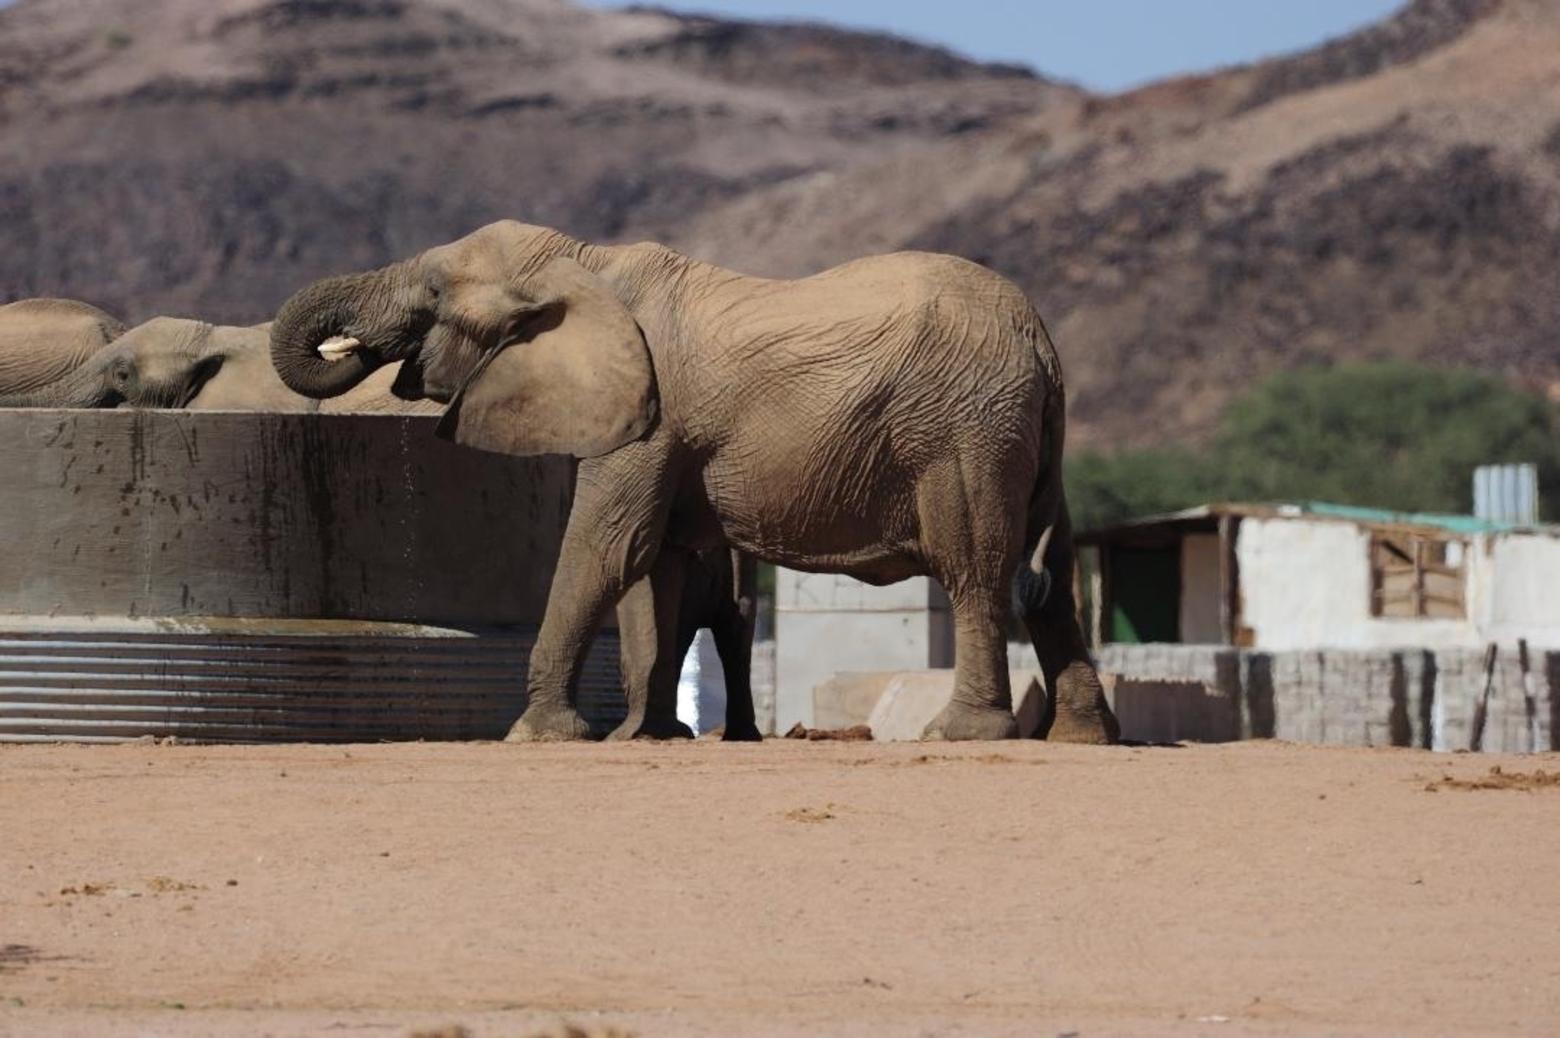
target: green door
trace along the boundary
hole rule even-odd
[[[1110,550],[1110,641],[1121,643],[1179,642],[1180,558],[1179,546],[1165,548],[1139,548],[1115,547]]]

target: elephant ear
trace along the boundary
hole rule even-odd
[[[522,295],[536,301],[510,315],[498,349],[489,354],[453,398],[438,427],[438,435],[459,444],[510,455],[569,454],[582,458],[603,455],[643,435],[657,414],[657,391],[650,356],[638,325],[610,287],[571,258],[554,258],[522,286]]]

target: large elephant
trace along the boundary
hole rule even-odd
[[[0,392],[0,406],[98,408],[124,406],[225,410],[314,411],[318,402],[292,391],[279,379],[269,361],[268,332],[262,328],[219,326],[191,319],[158,317],[136,326],[52,380],[18,392]]]
[[[69,299],[33,298],[0,305],[0,395],[26,393],[49,385],[73,370],[124,332],[124,326],[118,319],[90,304]]]
[[[1052,695],[1044,725],[1053,739],[1112,742],[1118,731],[1077,625],[1071,588],[1073,549],[1062,485],[1064,398],[1059,362],[1041,320],[1017,286],[976,264],[944,255],[902,253],[863,259],[799,280],[765,280],[702,263],[655,244],[595,247],[545,228],[503,221],[380,270],[323,279],[299,291],[278,312],[272,330],[272,360],[287,385],[315,398],[343,394],[386,362],[401,361],[397,392],[450,402],[439,431],[457,443],[511,454],[566,453],[582,459],[558,568],[529,666],[527,707],[510,732],[511,739],[580,739],[588,731],[572,700],[585,653],[604,612],[619,600],[630,709],[649,700],[655,672],[676,666],[677,610],[691,551],[728,546],[784,567],[845,573],[878,585],[925,573],[944,585],[954,612],[956,668],[953,696],[927,729],[928,737],[966,739],[1014,736],[1004,632],[1016,572],[1058,577],[1020,581],[1024,617]],[[665,704],[647,703],[649,715],[664,717]]]

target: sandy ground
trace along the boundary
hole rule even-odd
[[[1035,743],[946,746],[771,742],[760,745],[465,745],[0,747],[0,1031],[9,1034],[446,1034],[623,1033],[640,1035],[1553,1034],[1560,1029],[1560,788],[1527,777],[1560,771],[1560,757],[1504,758],[1261,744],[1175,748],[1072,748]]]

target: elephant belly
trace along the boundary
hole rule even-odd
[[[709,514],[724,541],[765,561],[804,571],[841,572],[873,584],[890,583],[925,572],[916,507],[917,467],[890,451],[886,436],[872,435],[834,451],[824,447],[783,458],[770,452],[738,450],[713,460],[704,472],[703,488]]]

